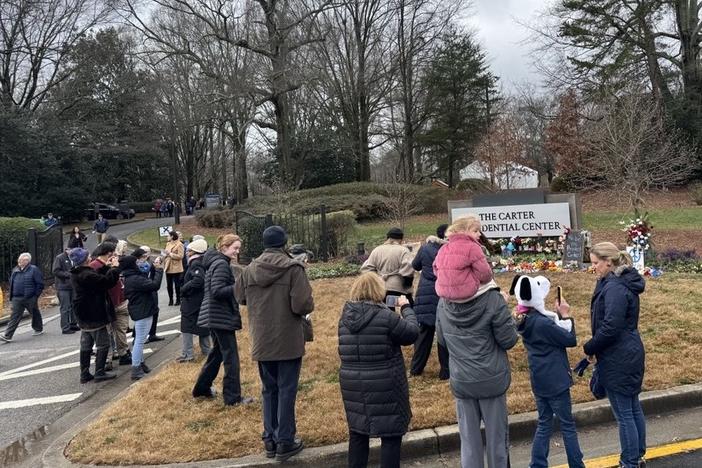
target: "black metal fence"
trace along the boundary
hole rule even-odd
[[[22,252],[29,252],[32,256],[32,263],[39,267],[41,271],[46,284],[53,284],[54,278],[52,270],[54,258],[63,251],[63,236],[62,227],[59,223],[43,231],[39,231],[33,228],[27,230],[26,241],[22,243],[14,241],[0,239],[0,273],[0,282],[5,282],[9,281],[12,269],[17,265],[17,259]]]
[[[312,214],[296,214],[292,213],[278,214],[256,215],[243,211],[235,211],[235,230],[242,238],[242,247],[239,258],[240,263],[247,264],[263,252],[262,234],[265,229],[272,225],[278,225],[284,228],[288,234],[288,245],[301,244],[312,253],[314,259],[326,261],[336,253],[330,247],[330,231],[328,227],[326,207],[322,206]]]

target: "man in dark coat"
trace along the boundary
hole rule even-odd
[[[194,360],[193,341],[193,335],[198,335],[202,354],[208,356],[211,346],[209,329],[197,326],[198,317],[204,297],[205,273],[205,268],[203,264],[203,254],[207,251],[208,245],[204,239],[198,239],[189,243],[185,253],[189,263],[184,276],[181,288],[181,323],[180,327],[183,344],[182,354],[175,361],[180,362],[188,362]]]
[[[433,263],[440,249],[446,242],[444,238],[448,225],[442,224],[436,229],[436,236],[429,236],[425,245],[420,248],[412,263],[414,269],[421,272],[419,283],[413,308],[420,326],[420,334],[414,346],[414,351],[410,368],[410,375],[421,375],[429,358],[434,340],[436,320],[436,310],[439,300],[435,287],[436,277],[433,270]],[[448,351],[442,344],[438,344],[438,357],[440,366],[439,379],[444,380],[449,380]]]
[[[236,284],[236,291],[239,302],[248,306],[250,332],[252,341],[252,357],[258,364],[262,387],[264,432],[263,437],[267,457],[271,458],[275,456],[277,461],[284,461],[303,450],[303,442],[296,437],[295,404],[302,359],[305,351],[305,342],[303,332],[303,317],[314,310],[311,286],[306,275],[304,264],[292,258],[284,249],[287,242],[287,234],[281,226],[272,226],[263,231],[264,252],[243,271],[241,279]]]
[[[74,294],[71,282],[71,270],[73,266],[68,254],[70,249],[68,248],[54,259],[52,271],[55,279],[55,286],[60,306],[60,323],[63,334],[72,334],[81,329],[77,325],[75,317],[72,310],[72,306]]]
[[[108,372],[105,369],[110,343],[107,326],[114,314],[114,309],[107,292],[119,281],[120,271],[117,258],[113,256],[108,261],[105,270],[97,271],[90,267],[90,260],[87,250],[75,248],[69,252],[69,257],[75,266],[71,271],[72,276],[71,280],[75,292],[73,309],[81,329],[80,352],[80,380],[82,384],[92,380],[101,381],[115,378],[116,374]],[[95,370],[94,376],[89,373],[91,353],[94,343],[96,347]]]
[[[37,336],[43,334],[43,322],[41,314],[38,307],[38,299],[44,287],[43,278],[42,274],[38,267],[31,264],[31,254],[25,252],[19,255],[16,267],[12,271],[10,279],[9,294],[12,307],[11,317],[4,334],[0,335],[0,339],[10,343],[26,308],[32,314],[32,322],[33,336]]]

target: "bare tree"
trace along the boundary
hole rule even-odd
[[[48,93],[59,83],[68,78],[70,69],[63,66],[69,51],[73,45],[95,27],[109,20],[111,9],[109,2],[98,0],[49,0],[45,1],[3,0],[0,4],[0,105],[6,109],[17,108],[33,111],[44,101]]]
[[[588,148],[585,155],[580,158],[581,163],[574,173],[585,188],[609,188],[627,200],[632,209],[638,209],[645,201],[644,197],[649,190],[655,188],[667,188],[685,182],[696,169],[690,150],[679,133],[666,127],[664,120],[654,99],[647,93],[631,91],[624,98],[612,98],[598,108],[598,119],[587,131]]]
[[[404,230],[408,219],[421,210],[421,200],[415,186],[403,182],[396,179],[392,182],[387,184],[384,191],[386,196],[385,207],[385,218],[394,225],[399,227]]]

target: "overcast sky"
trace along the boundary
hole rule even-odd
[[[478,40],[487,52],[491,70],[500,77],[504,89],[508,92],[516,85],[526,82],[539,86],[541,79],[531,63],[529,45],[521,43],[529,36],[528,30],[517,21],[533,24],[537,13],[545,9],[551,0],[472,0],[472,6],[466,19],[468,25],[476,34]]]

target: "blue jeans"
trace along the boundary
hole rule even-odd
[[[149,331],[152,323],[153,317],[151,316],[144,319],[138,320],[134,322],[134,331],[135,335],[133,343],[132,354],[132,367],[139,367],[143,361],[143,348],[148,336]]]
[[[264,431],[261,438],[265,441],[272,441],[278,443],[293,443],[295,438],[296,430],[295,405],[302,358],[279,361],[258,361],[259,373],[262,384],[263,415]]]
[[[568,462],[569,468],[584,468],[583,457],[579,444],[574,420],[572,415],[570,390],[565,391],[554,397],[547,398],[535,396],[538,414],[538,422],[532,446],[530,468],[547,468],[550,440],[553,429],[553,418],[554,414],[558,417]]]
[[[621,451],[620,460],[624,468],[637,468],[639,460],[645,455],[646,449],[646,427],[645,418],[639,400],[639,394],[629,395],[607,390],[607,394],[614,416],[618,423]]]

